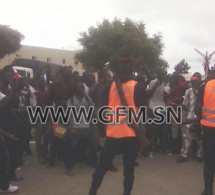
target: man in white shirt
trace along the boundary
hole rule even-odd
[[[188,154],[189,151],[193,140],[195,140],[197,144],[197,148],[196,159],[199,163],[203,161],[203,148],[201,135],[200,124],[199,125],[199,132],[197,132],[193,133],[189,130],[192,124],[198,124],[199,120],[199,119],[195,113],[194,109],[196,104],[197,95],[200,85],[201,80],[197,77],[192,75],[191,80],[192,87],[186,90],[183,102],[184,107],[186,108],[185,117],[186,118],[184,124],[181,125],[182,133],[182,143],[181,154],[179,158],[177,159],[177,163],[181,163],[187,160]]]
[[[154,112],[155,112],[155,108],[161,106],[165,106],[164,96],[165,90],[165,84],[164,80],[166,75],[166,72],[162,70],[158,70],[160,71],[157,71],[157,78],[151,81],[148,86],[149,106],[150,109]],[[168,155],[172,155],[171,154],[168,150],[168,127],[165,121],[164,120],[162,124],[157,124],[153,123],[153,137],[154,147],[164,154]],[[159,140],[159,144],[157,144],[158,138]]]
[[[155,107],[159,106],[163,106],[165,105],[164,98],[164,89],[165,85],[164,81],[160,80],[157,78],[153,80],[149,83],[148,90],[149,88],[149,92],[151,92],[151,96],[149,100],[149,108],[153,110]],[[152,93],[153,92],[155,93]]]
[[[85,121],[84,117],[82,116],[78,122],[74,120],[74,116],[70,119],[72,120],[71,124],[73,129],[74,129],[74,138],[75,150],[78,156],[80,152],[78,149],[78,142],[82,141],[89,147],[89,151],[90,155],[88,163],[93,167],[95,167],[97,162],[96,150],[95,143],[94,134],[90,126],[90,121]],[[76,86],[75,94],[73,96],[69,104],[75,107],[78,114],[80,111],[80,109],[84,108],[87,110],[90,106],[94,106],[94,104],[90,97],[85,95],[85,88],[83,83],[82,82],[78,82]]]

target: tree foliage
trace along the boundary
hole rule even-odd
[[[160,33],[152,35],[154,37],[149,37],[145,30],[145,25],[141,22],[137,23],[127,18],[123,23],[119,19],[115,18],[112,22],[106,19],[105,19],[95,27],[91,26],[87,32],[81,32],[80,35],[81,36],[78,40],[83,47],[83,49],[80,53],[76,54],[75,58],[77,62],[81,62],[84,68],[96,71],[103,68],[104,64],[112,59],[116,59],[120,57],[132,57],[137,59],[140,58],[141,62],[138,67],[140,71],[142,67],[140,64],[148,64],[148,68],[155,71],[158,67],[165,68],[168,66],[166,61],[161,58],[164,46],[162,42],[162,36]],[[115,66],[117,63],[115,60]]]
[[[20,43],[24,37],[21,33],[16,30],[11,29],[9,26],[5,25],[0,25],[0,59],[7,55],[15,52],[21,48],[21,44]]]
[[[176,73],[181,74],[185,74],[189,73],[190,66],[188,64],[185,60],[185,59],[181,60],[175,67],[176,68],[174,68]]]

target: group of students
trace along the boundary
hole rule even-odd
[[[76,124],[72,116],[68,121],[65,136],[60,140],[53,132],[53,122],[50,117],[45,124],[38,120],[35,126],[35,132],[36,152],[39,162],[47,164],[47,168],[52,168],[57,158],[64,161],[67,176],[73,176],[73,164],[84,159],[91,166],[95,168],[89,193],[89,195],[95,195],[101,183],[104,176],[108,169],[117,171],[112,162],[114,156],[123,152],[124,176],[124,195],[129,195],[132,189],[134,178],[134,169],[138,154],[146,156],[152,156],[154,151],[167,155],[176,154],[181,154],[177,161],[179,163],[186,161],[191,147],[196,151],[196,160],[201,163],[203,160],[202,135],[189,132],[191,125],[199,123],[200,117],[195,114],[195,107],[198,92],[202,84],[200,72],[195,73],[188,82],[181,76],[176,73],[168,76],[164,70],[157,71],[155,80],[146,70],[147,79],[140,76],[135,76],[132,64],[129,60],[124,59],[119,62],[119,68],[117,74],[124,92],[125,99],[129,106],[134,106],[137,111],[139,107],[144,106],[149,109],[149,117],[153,119],[156,117],[154,111],[157,106],[168,106],[175,110],[180,106],[182,109],[183,122],[179,124],[172,120],[172,124],[167,124],[164,120],[162,124],[139,124],[139,128],[144,132],[146,137],[151,143],[150,145],[141,150],[134,130],[126,124],[122,123],[107,125],[100,123],[94,124],[90,121],[81,120]],[[98,110],[103,106],[107,105],[114,108],[121,105],[121,100],[116,89],[116,84],[110,75],[107,70],[100,70],[97,83],[93,73],[86,71],[81,77],[77,72],[73,72],[71,67],[62,67],[59,71],[56,78],[52,82],[45,80],[43,76],[39,75],[32,80],[22,78],[10,65],[5,67],[1,70],[0,95],[0,129],[9,134],[0,133],[0,192],[14,192],[18,190],[18,187],[10,185],[8,181],[19,180],[24,178],[15,174],[16,169],[23,163],[22,158],[24,152],[30,156],[32,153],[29,144],[31,137],[31,125],[26,107],[30,106],[34,107],[39,105],[44,111],[46,106],[61,107],[65,109],[69,106],[73,106],[78,110],[82,107],[88,108],[93,105],[96,116]],[[97,151],[101,149],[100,160],[97,159]],[[59,121],[59,125],[63,125],[63,121]],[[18,138],[15,140],[10,137]]]

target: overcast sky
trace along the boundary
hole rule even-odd
[[[189,63],[192,69],[191,72],[198,71],[203,72],[202,62],[203,58],[193,49],[196,48],[205,54],[207,50],[210,55],[215,49],[215,24],[214,20],[215,12],[215,0],[131,0],[69,0],[0,0],[0,24],[6,24],[24,34],[25,38],[22,44],[27,45],[55,48],[63,48],[66,50],[74,50],[82,48],[77,41],[79,37],[79,32],[86,31],[90,26],[94,26],[105,18],[112,20],[116,17],[124,21],[126,17],[138,22],[143,22],[146,26],[146,30],[149,35],[153,35],[154,33],[161,32],[163,36],[163,40],[165,47],[163,56],[170,65],[169,72],[180,60],[184,59]],[[210,63],[215,65],[215,54]]]

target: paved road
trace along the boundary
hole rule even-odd
[[[132,195],[198,195],[202,192],[203,186],[203,163],[197,163],[194,159],[190,159],[186,162],[182,164],[177,164],[175,161],[178,156],[166,156],[159,154],[154,154],[154,158],[138,158],[139,165],[135,170],[135,180],[133,188]],[[25,180],[20,182],[13,182],[13,184],[17,184],[20,188],[19,194],[26,195],[88,195],[88,191],[91,181],[93,169],[83,162],[75,165],[74,170],[75,176],[70,177],[65,174],[64,166],[61,161],[57,161],[56,165],[51,169],[46,169],[45,165],[38,163],[35,155],[31,156],[24,156],[24,159],[29,161],[29,163],[22,166],[21,170],[16,173],[25,177]],[[117,156],[114,160],[114,162],[120,170],[117,172],[108,172],[105,176],[97,195],[122,195],[122,189],[123,175],[122,156]],[[32,148],[34,148],[34,144],[31,144]]]

